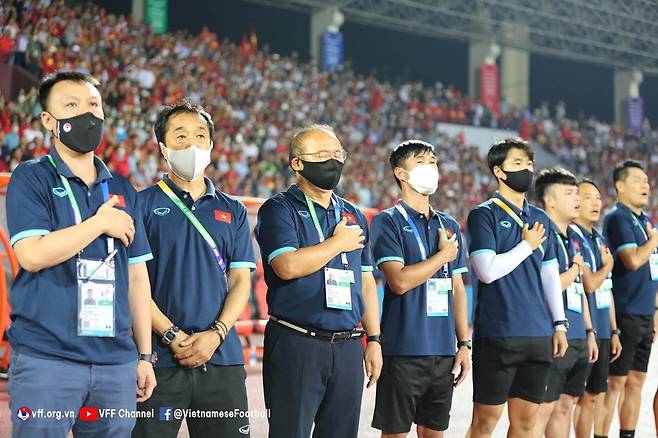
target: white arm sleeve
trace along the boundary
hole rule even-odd
[[[502,254],[496,254],[492,252],[484,252],[476,254],[470,257],[472,267],[478,278],[485,284],[489,284],[510,273],[528,257],[532,254],[533,250],[528,242],[524,240],[517,244],[514,248],[507,252]]]
[[[550,312],[553,321],[566,320],[562,296],[559,268],[557,264],[543,265],[541,271],[541,276],[545,300]],[[557,326],[555,330],[566,330],[565,326]]]

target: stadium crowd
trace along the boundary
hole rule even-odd
[[[650,180],[656,181],[658,165],[657,133],[647,125],[643,133],[630,135],[592,117],[568,119],[563,101],[551,108],[547,102],[534,111],[519,110],[503,100],[500,114],[494,114],[452,86],[411,83],[391,84],[377,81],[374,77],[357,75],[347,66],[328,74],[300,61],[296,55],[286,57],[271,53],[267,45],[259,46],[254,32],[240,44],[222,39],[205,29],[198,35],[174,31],[159,35],[125,17],[112,15],[93,3],[69,7],[61,0],[10,0],[0,5],[0,62],[18,64],[38,77],[59,70],[75,70],[95,75],[103,85],[106,129],[99,153],[113,170],[129,178],[137,188],[148,187],[166,169],[151,129],[159,108],[185,97],[203,104],[213,117],[217,129],[209,176],[228,193],[266,198],[285,189],[292,181],[286,141],[297,127],[316,122],[334,125],[349,154],[339,192],[362,206],[379,208],[390,205],[399,195],[397,187],[389,182],[387,157],[392,147],[403,139],[417,137],[438,145],[442,188],[433,203],[454,215],[463,223],[469,209],[493,191],[494,183],[477,148],[435,130],[441,122],[512,129],[548,149],[576,171],[593,177],[610,189],[604,195],[614,195],[610,179],[611,165],[627,157],[647,161]],[[22,91],[14,101],[0,95],[0,171],[12,171],[21,161],[47,153],[51,144],[38,119],[41,111],[35,89]],[[658,219],[655,203],[650,209],[652,218]]]

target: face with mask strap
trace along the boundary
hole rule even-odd
[[[186,181],[192,181],[202,176],[211,159],[212,141],[210,137],[210,133],[206,119],[199,113],[183,111],[171,115],[166,124],[164,142],[159,144],[163,155],[173,173],[180,178]]]
[[[501,166],[494,166],[493,170],[496,177],[504,184],[513,190],[519,193],[524,193],[528,191],[532,184],[534,166],[534,162],[523,149],[515,148],[511,148],[508,152],[506,158]]]
[[[303,178],[316,187],[323,190],[333,190],[338,184],[346,157],[346,153],[342,147],[339,141],[333,133],[327,130],[318,128],[305,133],[300,140],[299,149],[295,154],[290,163],[292,169],[297,173],[299,177]]]
[[[78,153],[87,153],[95,150],[101,141],[104,118],[101,96],[97,88],[89,82],[83,81],[62,80],[54,84],[48,96],[47,107],[41,114],[41,120],[44,127],[54,135],[55,141]]]
[[[427,149],[414,156],[407,157],[394,171],[395,176],[404,184],[408,184],[415,191],[423,195],[428,196],[434,193],[438,187],[439,175],[436,157],[433,152]]]

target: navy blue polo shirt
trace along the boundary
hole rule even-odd
[[[627,270],[618,255],[622,250],[636,248],[646,243],[647,237],[644,228],[650,221],[647,215],[643,212],[637,217],[625,204],[617,203],[614,209],[607,214],[604,220],[603,232],[610,245],[610,249],[616,258],[612,273],[614,299],[616,312],[621,314],[642,315],[654,315],[657,283],[651,280],[649,261],[635,271]]]
[[[453,304],[453,293],[448,294],[449,311],[446,317],[427,316],[427,292],[425,284],[412,289],[402,295],[394,294],[386,282],[383,304],[382,320],[383,350],[384,356],[453,356],[456,352],[456,340]],[[418,243],[407,221],[396,208],[392,207],[379,213],[372,221],[372,244],[375,263],[377,267],[388,261],[395,261],[408,265],[414,265],[423,261]],[[468,272],[466,261],[466,250],[463,245],[459,224],[450,216],[442,212],[432,211],[429,219],[403,202],[400,202],[418,230],[428,257],[438,252],[439,233],[442,221],[448,236],[456,235],[459,245],[459,252],[455,261],[448,263],[448,278]],[[442,266],[431,278],[446,278]]]
[[[594,272],[598,271],[603,265],[600,247],[602,245],[607,245],[607,243],[602,235],[593,227],[591,232],[582,226],[575,224],[582,233],[582,237],[575,232],[573,237],[576,241],[580,242],[581,252],[588,267]],[[611,331],[610,320],[610,308],[598,309],[596,303],[596,293],[587,293],[589,305],[590,313],[593,325],[597,332],[597,339],[609,339]],[[586,248],[589,244],[589,250]]]
[[[127,249],[118,238],[114,240],[117,251],[115,258],[115,338],[77,336],[77,305],[78,293],[76,264],[77,256],[58,265],[36,272],[29,272],[21,268],[12,286],[10,297],[12,324],[8,334],[13,349],[27,355],[53,359],[59,358],[92,364],[121,364],[136,360],[137,350],[130,331],[132,324],[129,302],[129,264],[144,262],[152,258],[137,205],[137,195],[131,184],[118,174],[112,174],[98,157],[93,157],[98,176],[89,189],[80,178],[75,176],[53,148],[51,154],[57,166],[57,173],[46,156],[20,164],[13,173],[7,192],[7,220],[12,246],[23,238],[41,236],[75,225],[73,211],[59,175],[67,177],[80,209],[83,221],[94,215],[104,201],[100,182],[107,181],[110,194],[119,195],[121,203],[115,207],[125,211],[133,218],[136,230],[134,241]],[[82,251],[81,258],[101,260],[108,256],[107,238],[101,235]]]
[[[177,326],[187,334],[208,330],[214,321],[218,319],[227,297],[228,289],[226,278],[206,241],[182,212],[158,186],[154,185],[138,194],[143,216],[146,233],[155,257],[147,263],[153,299],[161,311]],[[189,193],[179,188],[166,176],[164,182],[192,212],[213,238],[229,270],[244,268],[252,270],[256,268],[246,209],[241,202],[217,190],[210,180],[206,178],[207,192],[194,202]],[[231,329],[223,344],[213,354],[210,363],[218,365],[243,365],[242,347],[235,328]],[[158,367],[170,367],[178,365],[170,347],[163,344],[160,337],[153,335],[153,345],[159,356]]]
[[[297,185],[292,185],[287,191],[280,193],[269,199],[261,206],[255,231],[256,238],[261,249],[266,283],[268,287],[267,298],[270,315],[307,327],[330,331],[351,330],[358,325],[365,309],[361,291],[361,272],[373,272],[370,249],[368,224],[365,217],[357,207],[342,198],[335,196],[343,217],[348,217],[348,224],[357,224],[364,230],[364,248],[347,253],[349,269],[353,271],[355,283],[351,287],[352,310],[329,309],[326,305],[323,268],[305,277],[286,281],[279,278],[271,266],[272,259],[283,253],[319,244],[319,237],[308,209],[303,192]],[[333,202],[326,210],[322,205],[314,203],[320,225],[326,239],[332,236],[336,225],[335,214]],[[327,263],[328,268],[343,269],[340,254]]]
[[[551,228],[550,220],[544,211],[525,201],[523,209],[519,209],[496,192],[496,197],[504,201],[523,221],[531,226],[536,222],[542,223],[547,231],[545,242],[510,273],[487,285],[478,279],[477,290],[477,303],[474,314],[474,337],[533,337],[552,336],[554,331],[552,319],[545,303],[541,274],[542,265],[557,263],[555,236],[548,232]],[[472,209],[467,220],[467,230],[470,238],[469,251],[471,256],[485,252],[500,254],[508,252],[521,242],[521,228],[507,213],[491,200]]]
[[[573,259],[576,253],[580,252],[584,259],[587,257],[577,238],[577,234],[570,228],[567,228],[567,236],[562,235],[555,224],[551,223],[552,227],[550,233],[556,236],[557,246],[557,256],[560,274],[569,270],[573,263]],[[563,303],[566,317],[569,322],[569,328],[567,334],[567,339],[586,339],[584,317],[583,312],[579,313],[568,309],[567,302],[567,292],[566,289],[562,291]],[[557,237],[561,240],[562,244],[557,241]]]

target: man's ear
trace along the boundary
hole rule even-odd
[[[42,111],[40,115],[41,122],[45,129],[48,131],[57,133],[57,120],[49,113],[45,111]]]
[[[496,177],[501,180],[504,181],[508,178],[507,177],[503,170],[498,166],[494,166],[493,168],[493,172]]]
[[[290,161],[290,166],[293,170],[294,171],[299,172],[303,170],[304,168],[304,164],[297,156]]]
[[[161,142],[159,142],[160,149],[162,156],[163,154],[164,159],[168,161],[168,158],[166,152],[166,146]]]
[[[400,167],[396,167],[393,172],[394,172],[394,176],[400,181],[404,181],[408,180],[408,171]]]

